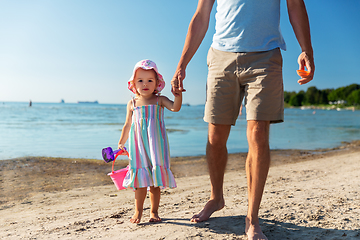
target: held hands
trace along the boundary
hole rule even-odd
[[[174,96],[179,96],[181,93],[186,91],[183,87],[183,81],[185,78],[185,70],[181,69],[178,69],[174,75],[171,81],[172,88],[171,91],[172,92]]]
[[[309,73],[305,75],[301,75],[301,79],[297,82],[301,85],[305,84],[309,82],[313,79],[314,75],[315,68],[313,55],[308,53],[304,51],[304,52],[301,53],[298,58],[299,70],[305,70],[305,66],[307,68],[308,72]]]

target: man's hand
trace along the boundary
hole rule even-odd
[[[183,87],[183,81],[185,78],[185,70],[179,69],[181,70],[177,70],[173,77],[171,81],[172,88],[171,91],[174,95],[178,95],[178,94],[186,91]]]
[[[297,82],[301,85],[305,84],[309,82],[313,79],[314,75],[315,68],[314,61],[312,54],[307,54],[306,52],[302,52],[299,56],[298,58],[299,70],[305,70],[305,66],[307,69],[307,70],[309,73],[310,74],[305,77],[303,77]]]

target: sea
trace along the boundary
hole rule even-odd
[[[106,147],[116,148],[126,116],[126,104],[74,103],[33,103],[30,108],[29,103],[13,102],[0,102],[0,160],[4,160],[30,156],[97,159],[102,160],[101,150]],[[270,128],[270,149],[295,149],[312,150],[324,148],[331,148],[341,145],[342,143],[360,139],[360,111],[333,109],[312,109],[286,108],[285,113],[285,122],[277,124],[272,124]],[[180,112],[175,113],[165,110],[165,122],[169,140],[171,157],[192,156],[204,155],[207,139],[207,124],[203,120],[204,105],[184,105]],[[246,138],[246,115],[244,110],[237,120],[236,125],[232,127],[227,146],[229,153],[247,152],[248,146]]]

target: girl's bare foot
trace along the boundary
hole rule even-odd
[[[150,215],[149,223],[150,222],[161,222],[162,221],[160,217],[159,217],[157,212],[152,213],[154,212],[152,212]]]
[[[136,224],[140,223],[142,215],[142,213],[137,211],[136,211],[132,218],[130,220],[131,223],[135,223]]]

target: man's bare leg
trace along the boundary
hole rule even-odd
[[[248,188],[248,208],[245,231],[249,240],[254,240],[267,239],[261,230],[258,217],[259,209],[269,169],[270,163],[269,134],[270,123],[267,121],[248,121],[247,131],[247,135],[249,147],[249,150],[246,162],[246,169]]]
[[[221,209],[225,206],[223,195],[223,184],[224,176],[227,160],[227,151],[226,144],[230,131],[231,125],[227,125],[209,124],[208,135],[208,141],[206,151],[207,162],[208,166],[211,184],[211,194],[210,199],[202,210],[191,218],[191,222],[197,222],[206,221],[212,214],[212,213]]]

